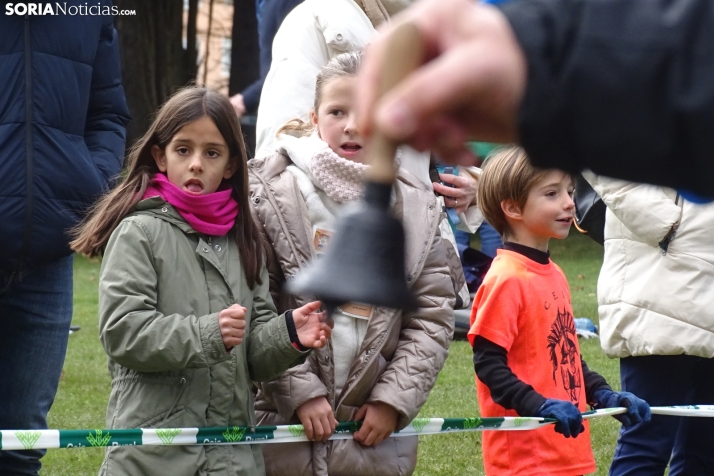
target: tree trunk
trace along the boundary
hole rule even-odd
[[[236,95],[260,77],[260,63],[257,20],[256,15],[256,0],[234,0],[234,9],[231,54],[231,62],[229,86],[229,96]],[[256,140],[256,129],[254,124],[241,124],[249,156],[253,156],[255,152]]]
[[[234,8],[230,75],[229,88],[229,95],[235,95],[259,78],[260,71],[259,56],[258,31],[255,5],[255,0],[234,0]]]
[[[195,24],[197,0],[189,0],[189,10],[193,7],[193,24],[189,23],[187,30],[187,37],[193,36],[193,42],[186,41],[193,47],[185,50],[183,46],[183,0],[154,0],[150,2],[135,0],[116,0],[117,8],[136,10],[136,16],[119,16],[114,19],[119,35],[121,51],[123,83],[132,119],[127,130],[127,147],[144,134],[150,124],[152,116],[160,105],[177,89],[195,80],[196,74]]]

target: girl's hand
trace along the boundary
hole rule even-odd
[[[449,187],[435,182],[433,185],[435,191],[442,194],[445,199],[445,205],[450,208],[454,208],[459,213],[463,213],[471,206],[475,204],[478,187],[478,182],[468,173],[462,176],[458,175],[440,173],[439,176],[442,181],[452,185],[455,187]]]
[[[304,403],[297,408],[296,413],[304,428],[307,438],[312,441],[327,441],[333,433],[338,423],[334,417],[333,409],[325,397],[316,397]]]
[[[245,321],[245,314],[247,309],[237,304],[235,304],[230,307],[221,311],[218,315],[218,321],[221,334],[226,351],[229,352],[235,346],[241,344],[245,333],[246,322]]]
[[[364,419],[361,428],[353,435],[353,439],[364,446],[377,446],[386,438],[390,436],[395,430],[398,422],[399,414],[394,408],[387,404],[382,402],[365,403],[358,411],[355,416],[356,421]]]
[[[333,324],[326,322],[326,312],[314,312],[321,307],[321,301],[313,301],[300,308],[293,310],[292,315],[295,326],[300,342],[304,347],[313,348],[321,348],[325,346],[330,335]]]

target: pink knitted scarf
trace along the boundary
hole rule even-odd
[[[324,148],[315,154],[308,163],[308,168],[328,197],[339,203],[345,203],[360,198],[364,189],[363,178],[368,166],[340,157],[326,143]]]
[[[207,235],[220,236],[226,235],[234,225],[239,210],[238,204],[232,197],[232,192],[230,188],[203,195],[194,195],[187,193],[171,183],[165,175],[157,172],[152,179],[142,199],[159,196],[176,208],[178,212],[196,231]]]

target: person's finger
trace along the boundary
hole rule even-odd
[[[460,189],[466,187],[468,184],[467,180],[463,177],[449,173],[439,173],[440,180],[447,183],[455,186],[455,188]]]
[[[485,48],[493,46],[489,42],[473,43],[454,48],[416,71],[381,98],[374,112],[374,125],[383,133],[394,140],[407,141],[419,132],[422,124],[445,112],[457,113],[466,107],[485,114],[489,112],[492,120],[500,115],[501,129],[497,137],[487,137],[487,139],[510,143],[515,137],[509,133],[516,125],[516,110],[515,105],[520,103],[520,97],[506,100],[495,92],[505,88],[501,85],[495,84],[497,72],[488,61],[492,61],[493,52],[487,53]],[[452,128],[444,135],[438,136],[433,147],[446,151],[457,148],[459,143],[465,139],[464,132]],[[509,110],[504,114],[500,114],[504,102],[509,104]]]
[[[314,301],[309,303],[308,303],[296,310],[301,316],[306,316],[317,310],[321,307],[321,302],[319,301]]]
[[[623,414],[615,415],[616,419],[626,428],[628,428],[632,426],[632,422],[628,414],[627,413]]]
[[[320,326],[320,336],[329,337],[331,334],[331,330],[332,332],[333,325],[326,323],[322,323]]]
[[[369,44],[364,53],[364,59],[360,67],[358,86],[358,94],[356,95],[357,127],[366,137],[372,133],[374,113],[376,104],[380,90],[384,69],[385,58],[395,30],[405,23],[410,21],[418,27],[426,43],[426,51],[430,50],[429,43],[436,40],[428,34],[427,29],[416,20],[420,18],[434,19],[433,11],[439,11],[439,6],[435,0],[426,0],[418,3],[391,18],[389,22],[384,24],[379,28],[380,34]],[[429,58],[425,57],[425,61]]]
[[[555,427],[556,432],[561,433],[565,438],[569,438],[571,435],[570,428],[567,422],[559,420],[556,424]]]
[[[377,436],[377,434],[376,430],[372,429],[371,429],[367,435],[362,443],[365,446],[372,446],[374,443]]]
[[[321,425],[323,429],[323,435],[321,439],[323,441],[328,441],[332,434],[333,429],[331,426],[332,414],[326,414],[321,417]]]
[[[637,424],[641,422],[643,420],[638,412],[636,407],[633,407],[628,411],[628,415],[630,419],[632,424]]]
[[[361,71],[357,105],[360,129],[367,135],[376,127],[393,140],[415,142],[424,132],[432,119],[448,113],[467,125],[469,131],[479,131],[484,139],[500,142],[512,142],[516,136],[516,113],[524,92],[527,68],[524,56],[505,17],[493,7],[474,4],[465,0],[424,1],[411,10],[413,14],[402,17],[372,44],[366,55]],[[378,101],[377,91],[384,67],[385,52],[393,30],[399,24],[408,21],[414,23],[424,36],[427,52],[426,60],[437,57],[419,68]],[[456,156],[455,139],[464,133],[457,128],[451,128],[443,133],[432,137],[433,148],[443,150],[442,155]]]
[[[357,441],[363,444],[370,433],[373,427],[368,423],[363,421],[361,427],[358,431],[353,434],[353,438]]]
[[[236,320],[240,319],[244,319],[245,317],[246,308],[243,307],[237,304],[234,304],[228,308],[223,310],[219,313],[219,317],[226,316]]]
[[[321,419],[319,417],[317,418],[312,419],[314,441],[320,441],[323,439],[324,435],[324,430],[323,428]]]
[[[465,197],[455,198],[444,196],[444,205],[448,208],[452,208],[458,212],[456,213],[461,213],[465,212],[469,205],[470,205],[471,201],[469,197]]]
[[[243,341],[240,338],[228,336],[223,338],[224,344],[224,346],[228,349],[229,349],[238,345]]]
[[[642,416],[642,421],[646,423],[651,421],[651,409],[649,405],[647,404],[643,410],[642,408],[641,418]]]
[[[435,191],[441,194],[446,198],[451,200],[456,199],[461,200],[462,205],[464,203],[463,198],[468,194],[464,190],[443,185],[437,182],[433,182],[433,187]]]
[[[357,421],[363,420],[367,413],[368,406],[366,405],[362,405],[358,410],[354,417],[354,420]]]
[[[306,418],[305,421],[302,422],[306,437],[311,441],[313,440],[314,435],[312,422],[310,418]]]
[[[387,436],[385,432],[376,432],[375,437],[373,441],[373,446],[376,446],[380,444],[383,440],[387,438],[388,434]]]

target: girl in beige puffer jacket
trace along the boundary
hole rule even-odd
[[[258,384],[256,413],[260,425],[302,423],[311,442],[264,445],[267,475],[411,475],[416,465],[417,437],[388,438],[391,433],[406,426],[418,413],[443,366],[453,331],[454,289],[438,227],[442,215],[435,196],[421,180],[402,169],[394,186],[392,210],[403,222],[406,234],[406,278],[418,301],[418,309],[412,312],[353,304],[339,307],[333,316],[335,325],[328,346],[273,381]],[[279,310],[311,300],[311,296],[291,296],[284,290],[286,280],[327,247],[335,218],[345,204],[358,198],[362,192],[362,176],[366,169],[362,137],[355,128],[352,95],[360,54],[346,53],[334,57],[318,75],[315,107],[309,124],[293,120],[281,132],[277,154],[249,162],[252,203],[272,247],[271,292]],[[328,441],[338,421],[364,420],[353,440]]]

